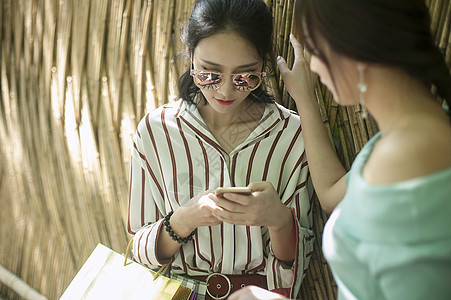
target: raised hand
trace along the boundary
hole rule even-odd
[[[310,98],[314,97],[314,90],[317,80],[317,75],[310,70],[310,54],[305,50],[300,42],[291,33],[290,40],[294,50],[295,59],[291,71],[283,57],[278,56],[277,63],[287,90],[296,102],[301,101],[306,98]]]
[[[320,113],[320,107],[314,95],[314,87],[317,82],[317,75],[310,71],[309,65],[311,60],[314,69],[320,64],[324,64],[315,56],[310,57],[309,53],[303,49],[301,44],[292,34],[290,37],[291,43],[294,49],[295,57],[294,63],[292,69],[290,70],[283,58],[278,59],[278,66],[280,70],[287,89],[295,101],[300,118],[302,122],[302,127],[305,149],[314,186],[322,207],[326,212],[330,213],[343,198],[346,190],[345,177],[346,171],[341,164],[330,141],[329,136]]]

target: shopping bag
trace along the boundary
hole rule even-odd
[[[66,300],[73,299],[135,299],[143,299],[186,300],[191,298],[192,290],[182,285],[180,281],[168,277],[164,275],[167,266],[161,269],[157,272],[151,270],[142,265],[127,258],[128,254],[128,249],[125,257],[101,244],[98,245],[89,257],[63,294],[60,299]]]

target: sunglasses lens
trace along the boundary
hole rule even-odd
[[[233,81],[238,90],[243,91],[251,91],[256,89],[261,83],[261,79],[258,75],[248,73],[250,74],[239,74],[235,76],[234,77]]]
[[[191,75],[193,76],[194,82],[200,89],[207,90],[214,90],[219,89],[223,82],[223,78],[221,73],[210,72],[192,71]],[[250,73],[243,73],[239,74],[233,75],[233,83],[237,90],[245,92],[253,91],[259,87],[263,79],[259,75]]]
[[[220,87],[222,80],[221,75],[217,73],[207,72],[198,72],[194,77],[195,84],[200,88],[203,89],[217,89]]]

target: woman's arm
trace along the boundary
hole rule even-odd
[[[128,232],[134,236],[133,251],[135,258],[142,263],[156,266],[169,262],[181,245],[170,237],[163,223],[163,218],[169,211],[162,193],[158,192],[160,182],[154,179],[159,177],[156,173],[151,162],[157,159],[152,156],[156,151],[151,144],[145,147],[146,129],[146,123],[144,118],[138,126],[137,132],[134,138],[134,145],[132,154],[128,219]],[[181,238],[187,237],[192,231],[201,226],[212,226],[220,223],[206,206],[215,204],[206,196],[208,191],[194,197],[182,207],[175,208],[169,222],[174,233]]]
[[[316,82],[316,78],[309,69],[309,64],[304,57],[303,53],[302,46],[293,35],[290,35],[295,54],[295,62],[291,71],[282,57],[278,59],[278,65],[282,76],[288,91],[296,103],[299,115],[301,119],[307,157],[314,187],[320,201],[321,205],[326,212],[330,213],[343,198],[346,191],[345,177],[346,172],[338,158],[331,144],[325,127],[321,117],[319,105],[314,96],[314,85]]]
[[[195,197],[194,200],[195,203],[184,207],[180,207],[175,210],[169,221],[171,228],[176,235],[181,238],[185,238],[193,231],[199,227],[204,226],[214,226],[221,223],[212,213],[208,207],[216,205],[205,194],[200,197]],[[173,240],[163,226],[160,231],[159,237],[157,241],[157,248],[158,258],[163,260],[173,257],[182,244],[178,243],[177,241]],[[190,201],[191,204],[194,201]]]

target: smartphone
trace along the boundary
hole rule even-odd
[[[252,191],[250,188],[244,187],[219,187],[215,190],[215,194],[218,196],[220,196],[225,193],[238,193],[242,194],[249,195],[253,192]]]

